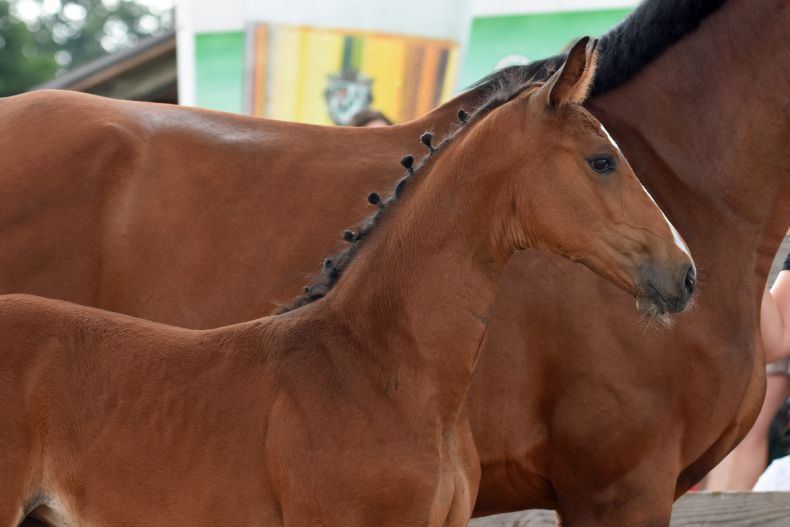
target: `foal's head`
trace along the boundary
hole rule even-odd
[[[686,306],[695,286],[696,272],[686,244],[637,179],[623,154],[599,121],[582,107],[594,75],[596,57],[595,44],[584,37],[572,48],[565,63],[546,83],[523,92],[510,102],[492,111],[487,130],[525,130],[517,134],[491,133],[508,151],[508,173],[515,174],[514,212],[508,219],[512,224],[506,227],[518,249],[531,247],[553,252],[584,264],[595,272],[636,296],[638,309],[644,313],[657,314],[680,311]]]

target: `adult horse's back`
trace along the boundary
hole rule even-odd
[[[47,91],[0,99],[0,282],[0,293],[22,292],[57,298],[187,327],[213,327],[263,315],[294,294],[307,273],[340,239],[342,229],[367,213],[363,190],[388,187],[402,172],[397,155],[422,148],[416,138],[429,127],[442,137],[456,122],[455,113],[468,94],[414,122],[381,129],[331,128],[257,119],[196,109],[114,100],[70,92]]]

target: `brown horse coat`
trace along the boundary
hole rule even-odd
[[[0,100],[0,158],[3,162],[0,212],[0,292],[27,292],[67,300],[186,327],[207,328],[263,316],[296,294],[306,275],[333,249],[343,230],[367,214],[366,191],[389,189],[402,174],[398,156],[423,151],[417,137],[429,128],[441,139],[456,123],[457,104],[446,106],[410,124],[379,129],[333,128],[256,119],[190,108],[116,101],[72,92],[43,91]],[[480,97],[477,93],[467,105],[470,112]]]
[[[503,277],[497,314],[520,303],[503,325],[495,321],[470,402],[484,465],[478,513],[576,501],[597,524],[665,525],[671,500],[717,463],[751,424],[762,390],[760,353],[756,329],[759,299],[770,257],[790,219],[790,168],[786,157],[790,63],[784,33],[790,23],[787,2],[732,0],[669,46],[651,65],[621,59],[627,50],[650,58],[662,51],[645,35],[684,28],[685,9],[708,11],[717,3],[659,0],[639,8],[643,18],[603,38],[602,71],[588,107],[602,119],[630,159],[639,176],[689,242],[704,279],[693,318],[685,314],[671,331],[650,329],[632,317],[630,302],[615,301],[611,290],[590,274],[550,257],[528,252],[515,258]],[[416,136],[430,127],[440,139],[460,105],[468,109],[480,100],[475,89],[418,122],[377,130],[328,129],[257,120],[191,109],[132,104],[67,93],[32,94],[0,101],[0,154],[4,192],[0,192],[0,291],[34,293],[85,303],[189,327],[208,327],[255,318],[296,294],[306,278],[339,243],[340,233],[364,214],[366,192],[390,188],[403,172],[396,159],[419,148]],[[557,482],[570,464],[587,467],[574,489]],[[145,188],[147,180],[170,190],[163,204]],[[120,156],[159,160],[156,164],[136,163],[126,170]],[[587,307],[601,302],[618,306],[609,313]],[[605,510],[624,511],[626,519],[606,517]],[[559,299],[555,291],[567,287],[575,294]],[[526,287],[522,278],[537,274],[542,278]],[[116,213],[127,227],[112,230]],[[125,213],[110,205],[121,196]],[[524,341],[531,343],[529,357],[522,354]],[[623,85],[602,95],[605,86]]]
[[[577,259],[658,311],[684,309],[692,290],[693,262],[660,210],[644,191],[625,160],[598,123],[578,103],[585,97],[594,64],[584,39],[574,46],[564,67],[538,89],[519,86],[472,116],[468,125],[432,152],[405,186],[402,199],[388,201],[372,228],[354,245],[355,256],[341,269],[338,284],[321,300],[289,313],[213,330],[180,329],[68,303],[23,295],[0,297],[0,469],[4,485],[0,500],[0,525],[11,527],[31,511],[54,525],[121,525],[378,526],[391,525],[464,526],[472,512],[480,472],[471,431],[463,406],[501,272],[515,250],[534,247]],[[585,226],[597,232],[592,238],[581,233]]]

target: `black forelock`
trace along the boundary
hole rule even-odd
[[[501,104],[514,96],[514,92],[519,92],[528,84],[547,80],[563,63],[565,59],[565,55],[559,55],[532,62],[526,65],[510,66],[496,71],[479,80],[468,89],[480,91],[481,95],[481,101],[486,101],[482,104]]]

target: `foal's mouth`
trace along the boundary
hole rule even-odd
[[[645,288],[640,288],[637,294],[636,302],[638,311],[642,313],[648,314],[653,316],[666,314],[670,311],[668,303],[653,285],[648,283]]]
[[[654,303],[655,307],[659,314],[666,314],[669,310],[669,306],[667,302],[663,297],[656,289],[652,284],[648,284],[647,289],[649,295],[651,299]]]

